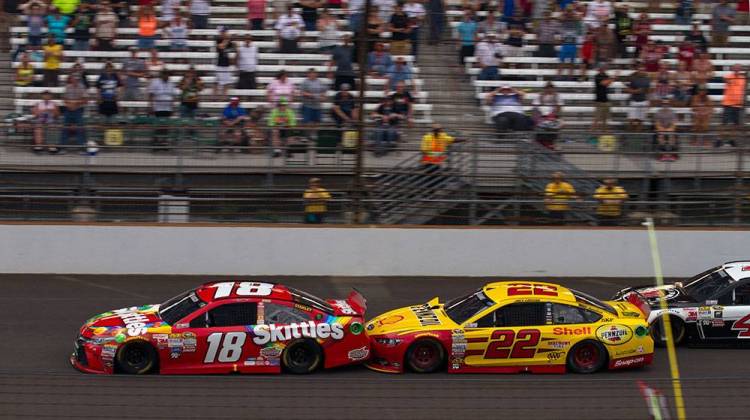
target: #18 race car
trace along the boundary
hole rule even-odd
[[[283,369],[296,374],[310,373],[321,367],[328,368],[365,361],[369,355],[369,341],[364,332],[365,299],[355,290],[345,300],[324,300],[293,288],[271,283],[230,281],[208,283],[179,295],[161,304],[125,308],[104,313],[89,319],[80,329],[70,361],[77,370],[89,373],[126,373],[130,374],[159,373],[165,374],[278,373]]]
[[[710,345],[723,345],[737,343],[750,344],[750,261],[729,262],[701,273],[683,282],[679,282],[661,287],[647,286],[634,287],[623,289],[614,296],[614,300],[630,300],[635,296],[649,305],[652,310],[648,319],[651,326],[651,333],[657,345],[664,345],[666,341],[663,325],[663,317],[664,311],[660,309],[659,298],[663,296],[667,303],[675,344],[688,343]]]
[[[561,373],[567,372],[590,373],[606,368],[613,369],[645,366],[652,362],[653,346],[645,316],[636,306],[628,302],[604,302],[580,292],[550,283],[516,281],[491,283],[465,296],[443,303],[436,298],[426,303],[393,310],[368,321],[366,331],[371,340],[371,357],[366,366],[379,372],[400,373],[406,368],[419,373],[435,372],[447,365],[448,372],[481,373],[485,372],[512,373],[520,372]]]

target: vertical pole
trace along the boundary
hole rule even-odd
[[[364,141],[365,137],[365,105],[367,54],[367,47],[368,35],[366,30],[371,6],[371,0],[365,0],[363,15],[358,28],[349,28],[360,33],[354,33],[357,37],[358,52],[359,82],[359,95],[358,99],[360,112],[359,112],[357,125],[358,131],[358,137],[356,151],[356,159],[354,173],[354,224],[362,223],[364,190],[363,173]]]

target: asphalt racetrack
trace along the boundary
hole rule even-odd
[[[419,374],[387,375],[356,367],[321,372],[308,376],[281,375],[211,376],[103,376],[78,373],[68,362],[77,330],[88,317],[112,309],[160,301],[216,277],[94,276],[49,275],[1,275],[0,304],[0,418],[50,418],[63,419],[116,418],[223,419],[227,418],[280,419],[600,419],[645,419],[650,418],[636,384],[639,379],[662,391],[672,405],[672,390],[665,350],[657,349],[654,365],[645,369],[582,375],[477,375]],[[678,353],[688,419],[750,419],[750,350],[679,348]],[[368,298],[368,316],[373,316],[393,308],[423,302],[437,295],[445,299],[463,294],[493,279],[467,278],[420,278],[264,277],[258,279],[288,284],[324,297],[344,297],[353,286]],[[561,279],[556,281],[600,297],[608,297],[625,285],[642,284],[643,280],[621,279]]]

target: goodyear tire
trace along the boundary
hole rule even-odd
[[[117,353],[116,360],[119,371],[128,374],[146,374],[156,369],[158,362],[158,354],[152,345],[144,341],[138,340],[126,344],[121,347]]]
[[[322,352],[319,346],[315,342],[308,340],[301,340],[291,343],[284,351],[282,357],[282,362],[285,369],[289,372],[296,374],[308,374],[313,372],[321,365],[323,358]]]
[[[666,347],[665,334],[663,333],[664,327],[663,319],[661,316],[654,320],[650,326],[650,332],[656,346],[662,347]],[[670,322],[672,330],[672,334],[675,345],[679,345],[684,341],[686,333],[686,328],[684,323],[681,319],[674,316],[670,316]]]
[[[433,340],[418,340],[409,347],[406,354],[406,365],[413,371],[419,373],[431,373],[436,371],[444,365],[445,361],[445,352],[442,346],[437,342]]]
[[[607,360],[607,350],[601,343],[591,340],[586,340],[577,344],[570,349],[567,356],[566,362],[568,370],[572,372],[584,374],[593,373],[603,368]]]

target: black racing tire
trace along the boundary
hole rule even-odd
[[[158,354],[155,348],[148,342],[141,340],[136,340],[127,343],[120,347],[116,356],[116,360],[118,371],[127,374],[146,374],[156,370],[158,365]]]
[[[444,349],[441,344],[434,340],[428,339],[424,339],[415,341],[408,349],[405,356],[405,364],[411,370],[418,373],[432,373],[442,368],[445,364],[446,358]]]
[[[588,374],[596,372],[602,369],[605,365],[608,358],[608,354],[606,349],[600,342],[592,340],[584,340],[573,346],[568,352],[566,360],[567,369],[572,372],[582,374]]]
[[[323,354],[319,345],[315,342],[311,340],[298,340],[288,345],[285,349],[282,355],[282,363],[285,370],[294,374],[309,374],[315,371],[322,365],[323,359]]]
[[[678,317],[671,315],[670,316],[673,340],[676,347],[684,342],[686,334],[686,327],[684,321]],[[650,334],[656,346],[661,347],[665,347],[666,343],[663,332],[663,320],[661,315],[650,324]]]

